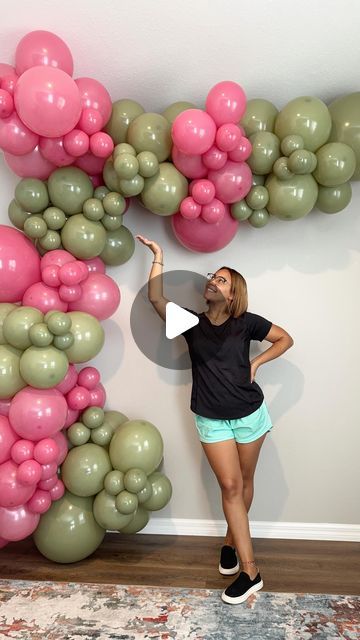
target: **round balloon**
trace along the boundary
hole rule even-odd
[[[82,214],[77,214],[70,217],[65,224],[61,231],[61,240],[64,247],[76,257],[82,259],[90,259],[95,257],[100,254],[104,249],[106,241],[106,232],[101,222],[90,220]]]
[[[21,389],[27,385],[20,373],[20,359],[22,352],[9,345],[0,345],[0,369],[1,373],[0,382],[0,399],[4,399],[6,400],[12,397]]]
[[[303,96],[292,100],[282,109],[276,119],[274,131],[281,141],[285,136],[292,134],[300,135],[303,139],[305,148],[309,151],[315,151],[328,141],[331,129],[331,116],[328,108],[323,101],[315,97]]]
[[[150,422],[143,420],[130,420],[117,428],[112,438],[109,449],[110,460],[114,468],[125,473],[131,469],[134,468],[143,470],[146,474],[152,473],[159,465],[163,456],[163,443],[161,435],[157,428]]]
[[[265,185],[268,191],[269,197],[267,208],[270,214],[284,220],[294,220],[303,217],[309,213],[315,205],[318,195],[318,187],[316,182],[312,175],[297,175],[287,180],[280,180],[272,173],[267,180]]]
[[[27,504],[22,504],[16,507],[0,507],[0,536],[9,541],[19,541],[31,535],[35,530],[39,522],[40,516],[38,513],[32,513]]]
[[[128,261],[134,253],[135,247],[135,240],[130,230],[125,226],[123,225],[119,228],[111,231],[107,231],[106,234],[105,245],[100,255],[100,257],[106,265],[116,266],[121,265]]]
[[[273,132],[276,118],[278,114],[277,108],[269,101],[265,99],[258,98],[256,99],[252,99],[247,102],[245,113],[240,121],[240,123],[243,127],[247,136],[249,136],[260,131],[266,131]]]
[[[229,244],[234,237],[238,229],[239,222],[231,216],[228,205],[225,205],[225,214],[221,220],[213,224],[208,223],[200,217],[193,220],[186,220],[180,213],[172,216],[171,221],[172,229],[177,240],[186,248],[196,252],[211,252],[219,250]]]
[[[43,30],[36,30],[28,33],[20,40],[16,48],[15,57],[16,72],[19,76],[31,67],[42,65],[61,69],[71,76],[73,71],[73,61],[70,49],[62,39],[54,33]]]
[[[141,200],[145,207],[155,214],[162,215],[171,215],[179,210],[181,201],[188,195],[188,183],[186,179],[174,165],[168,162],[164,162],[159,165],[159,171],[154,177],[146,179],[141,195]]]
[[[162,473],[158,472],[153,472],[148,478],[152,488],[152,494],[150,498],[142,504],[147,510],[153,511],[159,510],[167,505],[171,498],[172,492],[172,486],[170,481],[167,476]]]
[[[65,351],[70,363],[77,363],[86,362],[94,357],[99,353],[103,346],[104,342],[104,331],[98,320],[89,314],[79,311],[72,311],[67,314],[71,319],[71,332],[74,337],[74,342],[72,346]]]
[[[67,404],[63,395],[57,389],[37,389],[29,386],[23,389],[16,394],[12,400],[9,412],[9,420],[13,428],[17,434],[24,438],[35,441],[51,436],[62,429],[64,425],[67,413]]]
[[[170,125],[167,119],[162,115],[155,113],[143,113],[135,118],[129,125],[127,132],[127,142],[134,147],[137,153],[144,151],[150,151],[155,154],[159,162],[165,161],[170,155],[172,143]]]
[[[340,142],[347,144],[353,149],[356,157],[356,168],[351,180],[360,180],[360,92],[355,92],[339,97],[328,105],[332,120],[332,126],[329,141]]]
[[[71,215],[82,212],[84,202],[93,196],[93,186],[91,180],[85,172],[76,167],[62,167],[54,171],[51,175],[48,182],[48,188],[50,199],[53,205],[60,208],[67,215]]]
[[[108,454],[103,447],[90,443],[86,443],[70,450],[61,468],[61,476],[66,488],[75,495],[80,496],[93,496],[103,489],[105,476],[112,469],[110,460]]]
[[[120,530],[125,526],[129,524],[133,518],[133,512],[129,513],[123,513],[118,510],[116,506],[116,500],[115,496],[108,494],[105,490],[101,490],[96,496],[94,500],[93,511],[95,519],[99,525],[105,529],[114,530]]]
[[[33,244],[20,231],[4,225],[0,225],[0,302],[16,302],[21,300],[27,288],[41,279],[40,272],[40,257]]]

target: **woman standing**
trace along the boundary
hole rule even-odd
[[[221,488],[223,510],[228,526],[224,545],[221,550],[219,570],[223,575],[233,575],[239,571],[239,558],[242,570],[237,578],[222,594],[223,601],[233,604],[244,602],[251,594],[262,588],[263,584],[254,556],[247,515],[253,499],[253,483],[255,470],[261,448],[267,433],[272,427],[262,391],[254,379],[259,366],[282,355],[293,344],[293,340],[285,330],[258,315],[247,312],[247,289],[245,280],[235,269],[222,267],[209,275],[204,294],[209,309],[204,313],[191,312],[199,317],[199,323],[194,327],[182,333],[188,344],[192,367],[193,381],[191,399],[191,409],[195,414],[195,421],[202,446]],[[138,239],[151,250],[154,255],[148,286],[149,299],[162,320],[166,319],[166,305],[169,301],[164,297],[162,280],[163,252],[157,243],[139,235]],[[270,347],[250,361],[249,356],[250,340],[265,340],[271,343]]]

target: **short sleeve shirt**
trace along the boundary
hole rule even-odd
[[[182,334],[188,345],[190,358],[192,363],[192,375],[193,379],[190,408],[195,413],[202,416],[215,419],[234,419],[244,417],[256,411],[262,403],[264,398],[262,390],[255,381],[251,383],[250,378],[250,366],[249,353],[251,340],[262,341],[268,333],[272,325],[270,321],[256,314],[246,312],[238,318],[230,317],[220,325],[213,325],[205,314],[185,309],[199,317],[199,323]]]

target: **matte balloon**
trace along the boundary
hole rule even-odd
[[[73,363],[87,362],[98,354],[104,343],[104,330],[96,318],[86,313],[79,311],[73,311],[68,313],[72,322],[71,331],[74,336],[74,343],[66,352],[69,361]]]
[[[100,257],[106,265],[116,266],[126,263],[132,256],[135,249],[135,243],[133,235],[128,228],[123,225],[120,228],[113,231],[107,231],[106,235],[105,246],[100,255]]]
[[[247,136],[249,136],[260,131],[266,131],[273,132],[276,118],[278,114],[277,108],[269,101],[265,99],[257,98],[256,99],[252,99],[247,102],[245,112],[240,121],[240,123],[244,128]]]
[[[104,249],[106,238],[106,232],[103,226],[100,222],[89,220],[82,214],[77,214],[68,219],[61,232],[61,239],[63,246],[75,256],[82,259],[90,259],[100,254]]]
[[[299,175],[286,181],[280,180],[272,174],[265,183],[269,194],[269,201],[267,207],[269,213],[283,220],[294,220],[303,217],[309,213],[315,205],[318,195],[318,190],[317,183],[311,175]]]
[[[9,153],[4,154],[5,161],[8,167],[17,175],[21,177],[31,177],[46,180],[52,172],[56,169],[56,165],[55,165],[43,157],[40,151],[39,145],[35,145],[37,146],[30,152],[20,156]]]
[[[20,358],[22,352],[9,345],[0,345],[0,369],[1,373],[0,384],[0,399],[7,399],[13,396],[26,385],[26,383],[20,374]]]
[[[0,148],[5,152],[17,156],[21,156],[30,153],[37,145],[39,141],[39,136],[26,126],[23,121],[19,118],[18,113],[14,112],[7,117],[0,119]]]
[[[332,187],[340,185],[351,179],[354,173],[356,166],[356,158],[355,153],[349,145],[339,142],[331,142],[321,147],[316,153],[317,165],[313,174],[318,183],[323,186]]]
[[[155,472],[150,475],[148,479],[151,485],[152,489],[152,495],[143,505],[147,510],[154,511],[159,510],[166,506],[170,500],[172,495],[172,486],[170,481],[167,476],[159,472]]]
[[[126,141],[135,148],[137,153],[144,151],[150,151],[155,154],[159,162],[165,161],[170,155],[172,143],[171,136],[171,129],[168,120],[162,115],[155,113],[143,113],[132,120],[128,127]]]
[[[163,443],[161,435],[157,428],[150,422],[143,420],[131,420],[120,425],[114,434],[110,444],[109,453],[112,465],[116,469],[125,472],[133,468],[141,468],[147,474],[152,473],[159,465],[163,456]]]
[[[149,518],[149,513],[145,508],[140,505],[130,521],[126,526],[122,527],[121,532],[127,534],[131,534],[136,533],[144,528],[148,524]]]
[[[320,185],[319,188],[318,198],[315,205],[321,212],[332,214],[343,210],[351,201],[352,191],[351,184],[347,181],[346,183],[332,187],[325,187]]]
[[[8,460],[0,465],[0,507],[16,507],[27,502],[33,494],[35,490],[35,485],[28,485],[22,484],[18,477],[18,465],[11,460]],[[0,535],[4,536],[1,532]],[[21,464],[26,464],[25,462]]]
[[[23,350],[32,345],[29,335],[30,328],[43,320],[43,313],[37,309],[29,306],[23,306],[21,307],[17,307],[8,313],[3,323],[3,334],[6,341],[14,347]]]
[[[125,142],[129,125],[133,120],[144,112],[143,107],[135,101],[127,99],[122,99],[113,103],[111,115],[105,129],[112,138],[115,144]]]
[[[219,250],[225,247],[234,237],[237,231],[239,222],[230,215],[229,207],[226,205],[224,217],[215,224],[209,224],[200,217],[194,220],[187,220],[180,214],[175,214],[171,220],[172,229],[177,240],[184,246],[192,251],[201,252],[211,252]]]
[[[1,238],[0,249],[0,302],[16,302],[20,300],[29,286],[41,279],[40,272],[40,258],[38,253],[32,243],[19,231],[8,226],[0,225],[0,234]]]
[[[262,175],[269,174],[272,170],[273,164],[280,156],[280,143],[278,137],[273,133],[265,131],[261,131],[252,135],[250,139],[252,146],[252,153],[248,160],[248,163],[251,169],[254,173]]]
[[[18,440],[18,435],[14,431],[11,426],[7,417],[0,414],[0,464],[10,459],[10,454],[15,463],[17,461],[12,455],[13,446],[15,445]]]
[[[85,201],[93,196],[93,187],[90,179],[86,173],[77,167],[64,167],[55,170],[51,175],[48,182],[48,188],[49,194],[52,204],[64,211],[66,215],[72,215],[81,212]]]
[[[70,49],[64,41],[58,36],[51,32],[43,30],[36,30],[28,33],[20,40],[16,48],[15,57],[16,71],[19,76],[25,71],[30,68],[38,65],[49,66],[61,69],[71,76],[73,71],[73,61]]]
[[[27,211],[31,213],[38,213],[43,211],[49,204],[49,197],[46,185],[41,180],[33,178],[25,178],[18,183],[15,189],[15,197],[20,206]]]
[[[102,490],[105,476],[112,468],[109,456],[103,447],[92,443],[88,443],[83,445],[75,447],[70,450],[61,468],[61,476],[66,488],[74,494],[80,496],[93,496]]]
[[[114,496],[110,495],[103,489],[95,498],[93,507],[93,511],[95,519],[102,528],[113,530],[120,530],[125,526],[130,523],[133,518],[133,511],[129,514],[120,513],[116,506],[116,499]]]
[[[37,441],[52,435],[63,428],[67,412],[67,406],[66,401],[62,394],[55,389],[37,389],[30,387],[26,387],[17,393],[12,400],[9,413],[9,419],[12,426],[18,435],[26,439]]]
[[[340,142],[347,144],[353,149],[356,157],[356,168],[351,180],[359,180],[360,176],[360,110],[360,92],[356,92],[339,97],[328,105],[332,120],[332,126],[329,141]]]
[[[172,125],[177,116],[184,111],[190,109],[196,109],[196,105],[190,102],[182,101],[178,101],[170,105],[162,112],[162,116],[166,118],[171,125]]]
[[[34,542],[40,553],[50,560],[60,563],[68,563],[80,561],[92,554],[102,542],[105,534],[105,529],[99,526],[94,518],[92,507],[93,499],[89,497],[79,497],[66,492],[62,498],[52,504],[50,509],[42,517],[39,525],[34,535]]]
[[[31,535],[37,528],[40,518],[39,514],[31,512],[27,504],[22,504],[18,506],[10,508],[0,507],[0,536],[9,541],[19,541]]]
[[[315,151],[328,141],[331,129],[331,116],[329,110],[323,101],[315,97],[303,96],[292,100],[282,109],[276,119],[274,131],[281,141],[285,136],[292,134],[300,135],[303,139],[305,148],[310,151]]]
[[[181,201],[187,196],[188,190],[188,184],[186,179],[176,168],[172,163],[161,163],[159,167],[159,173],[152,178],[146,179],[144,187],[141,196],[142,202],[147,209],[159,215],[171,215],[179,210]]]

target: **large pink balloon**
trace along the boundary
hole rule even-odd
[[[0,465],[0,507],[16,507],[27,502],[34,493],[36,486],[34,485],[23,485],[18,479],[18,465],[11,460],[8,460]]]
[[[200,217],[193,220],[186,220],[179,212],[171,217],[172,228],[175,235],[179,242],[186,248],[196,252],[213,252],[223,248],[232,240],[236,233],[239,224],[237,220],[233,219],[229,211],[229,207],[225,204],[225,213],[222,219],[218,223],[210,224]]]
[[[67,414],[67,404],[63,395],[57,389],[38,389],[28,386],[17,393],[12,400],[9,413],[9,417],[10,423],[14,430],[22,437],[30,440],[37,441],[52,435],[61,430],[64,426]]]
[[[13,66],[6,63],[0,63],[0,83],[5,78],[10,75],[12,75],[15,73],[15,69]]]
[[[90,273],[88,277],[82,284],[82,293],[81,298],[74,302],[69,302],[69,311],[77,310],[85,312],[94,316],[99,320],[103,320],[110,317],[115,312],[119,305],[120,301],[120,291],[118,286],[112,278],[104,274],[98,273]]]
[[[179,114],[173,122],[172,131],[172,136],[174,143],[180,151],[186,154],[190,154],[197,155],[202,154],[209,150],[215,141],[216,129],[215,123],[211,116],[201,109],[188,109]]]
[[[206,101],[206,110],[212,117],[217,125],[220,126],[226,123],[238,123],[246,110],[246,96],[241,86],[233,81],[224,81],[215,85],[209,92]]]
[[[29,68],[40,65],[54,67],[62,70],[71,76],[73,72],[73,59],[69,48],[63,40],[55,34],[51,32],[42,30],[37,30],[28,33],[21,39],[17,46],[15,55],[16,71],[19,76]]]
[[[214,183],[217,198],[225,203],[233,203],[242,200],[249,192],[252,186],[252,173],[249,166],[244,162],[236,162],[228,160],[224,166],[224,167],[216,171],[210,171],[207,178]]]
[[[105,126],[109,119],[112,111],[112,103],[110,95],[104,86],[95,79],[87,77],[82,77],[75,80],[79,90],[81,101],[81,105],[82,109],[94,109],[100,112],[102,119],[102,126]]]
[[[206,176],[208,171],[207,167],[203,164],[201,155],[192,155],[186,154],[182,152],[173,144],[172,153],[172,159],[174,164],[179,171],[185,176],[189,178],[194,179],[202,178]]]
[[[70,75],[60,69],[47,66],[36,66],[29,69],[22,74],[16,84],[14,95],[16,109],[22,121],[34,132],[46,137],[55,137],[64,135],[73,129],[79,119],[81,108],[79,89]]]
[[[14,155],[6,152],[4,155],[6,163],[13,172],[20,177],[34,177],[42,180],[46,180],[52,172],[56,169],[56,165],[44,158],[41,153],[38,144],[31,152],[20,156]]]
[[[23,504],[14,508],[0,507],[0,536],[5,539],[11,541],[18,541],[23,539],[32,534],[38,526],[40,515],[36,513],[32,513],[29,509],[27,504]]]
[[[98,257],[96,257],[91,259],[82,261],[86,264],[86,265],[90,273],[105,273],[106,268],[104,262]]]
[[[30,286],[24,294],[22,302],[24,306],[31,306],[36,308],[45,313],[51,310],[54,310],[66,312],[68,308],[68,304],[61,299],[57,289],[49,286],[40,281]]]
[[[53,440],[57,443],[59,449],[59,453],[56,461],[58,466],[60,466],[65,459],[67,455],[68,451],[68,442],[66,436],[62,433],[64,432],[60,431],[52,435]]]
[[[22,233],[16,229],[4,225],[0,225],[0,302],[16,302],[21,300],[26,290],[34,283],[40,280],[40,257],[34,246],[28,238]]]
[[[10,454],[12,447],[19,438],[10,425],[8,418],[0,414],[0,464],[6,461],[10,458]]]
[[[37,145],[39,140],[39,136],[28,128],[20,119],[16,112],[14,112],[7,117],[0,120],[0,147],[3,151],[17,156],[26,154],[32,151]]]

